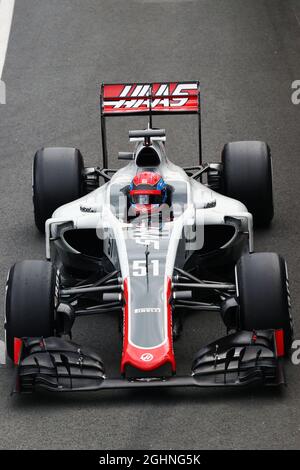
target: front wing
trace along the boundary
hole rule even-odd
[[[273,330],[251,332],[241,331],[224,337],[202,349],[197,353],[192,364],[191,374],[187,376],[181,376],[138,378],[108,378],[105,374],[104,365],[100,357],[87,348],[82,348],[76,344],[57,337],[45,338],[23,338],[21,346],[13,392],[18,393],[30,393],[42,389],[55,392],[88,391],[97,391],[102,389],[187,386],[206,387],[243,387],[251,385],[279,385],[285,383],[281,359],[277,356],[276,336]]]

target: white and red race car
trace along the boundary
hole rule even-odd
[[[269,225],[273,216],[272,176],[270,149],[264,142],[248,141],[227,143],[223,150],[221,163],[202,163],[201,147],[200,82],[165,83],[103,84],[101,88],[101,114],[103,153],[103,167],[86,168],[79,150],[71,148],[43,148],[35,154],[33,169],[33,200],[36,226],[46,237],[46,261],[25,261],[17,263],[10,270],[7,281],[5,322],[7,355],[17,366],[16,392],[29,392],[42,388],[53,391],[94,390],[117,388],[172,386],[241,386],[253,384],[278,385],[284,382],[282,367],[283,357],[288,354],[293,334],[286,264],[282,257],[274,253],[254,253],[252,225]],[[120,316],[123,347],[119,377],[106,377],[103,361],[96,353],[69,340],[74,322],[78,316],[99,315],[105,312]],[[191,372],[186,376],[177,376],[173,342],[179,337],[183,317],[191,311],[200,313],[204,310],[217,312],[226,326],[228,334],[198,351],[191,362]],[[185,113],[198,115],[199,165],[182,168],[168,160],[165,144],[165,131],[152,126],[155,115]],[[135,143],[134,152],[121,152],[118,158],[129,162],[119,170],[109,170],[106,134],[106,120],[109,116],[147,115],[149,123],[145,129],[129,131],[129,139]]]

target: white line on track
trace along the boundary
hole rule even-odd
[[[0,340],[0,368],[1,366],[1,365],[5,365],[6,363],[6,355],[5,350],[6,352],[5,342],[2,340]]]
[[[1,79],[4,66],[7,49],[10,32],[12,21],[14,8],[15,0],[0,0],[0,81]]]

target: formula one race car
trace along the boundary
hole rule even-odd
[[[17,380],[14,391],[29,392],[42,388],[53,391],[94,390],[100,389],[169,386],[244,386],[252,384],[278,385],[284,382],[282,363],[290,348],[293,335],[286,264],[282,257],[274,253],[255,253],[253,246],[253,225],[270,225],[273,215],[272,178],[270,149],[264,142],[254,141],[231,142],[224,146],[221,163],[202,163],[201,145],[200,89],[198,82],[135,84],[104,84],[101,89],[101,114],[103,154],[103,167],[85,168],[80,150],[69,148],[44,148],[35,154],[33,170],[33,201],[36,226],[46,237],[46,261],[25,261],[16,263],[9,272],[6,293],[6,335],[7,355],[17,365]],[[123,346],[120,377],[108,378],[101,358],[88,348],[79,346],[71,341],[72,326],[77,317],[104,313],[111,312],[120,316]],[[182,316],[191,311],[217,311],[228,330],[228,334],[198,351],[192,362],[190,375],[177,377],[173,342],[180,334]],[[180,113],[197,114],[199,124],[199,166],[182,168],[171,162],[166,155],[165,130],[153,127],[153,116]],[[108,169],[106,117],[129,115],[149,116],[147,129],[129,131],[129,139],[135,142],[134,152],[119,153],[119,159],[129,161],[126,166],[118,170]]]

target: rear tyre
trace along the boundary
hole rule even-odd
[[[283,329],[284,335],[285,354],[289,353],[293,337],[293,327],[290,309],[290,301],[286,263],[282,257],[275,253],[255,253],[242,256],[238,262],[236,268],[239,308],[239,327],[241,330],[278,329]]]
[[[243,141],[241,142],[234,142],[226,144],[223,150],[222,155],[223,170],[222,181],[223,192],[227,196],[238,200],[245,204],[249,212],[252,213],[255,225],[265,226],[269,225],[274,215],[272,181],[272,167],[270,150],[268,146],[265,142],[255,141]]]
[[[46,220],[51,217],[54,211],[62,205],[73,201],[84,195],[84,181],[83,177],[84,165],[83,157],[78,149],[70,148],[45,148],[40,150],[35,154],[33,168],[33,199],[35,223],[39,231],[44,233]]]
[[[57,278],[57,272],[50,262],[29,260],[17,263],[11,268],[8,276],[6,288],[5,314],[6,346],[7,355],[12,361],[14,358],[14,338],[31,337],[37,337],[41,336],[46,337],[53,336],[55,328],[55,294]]]

